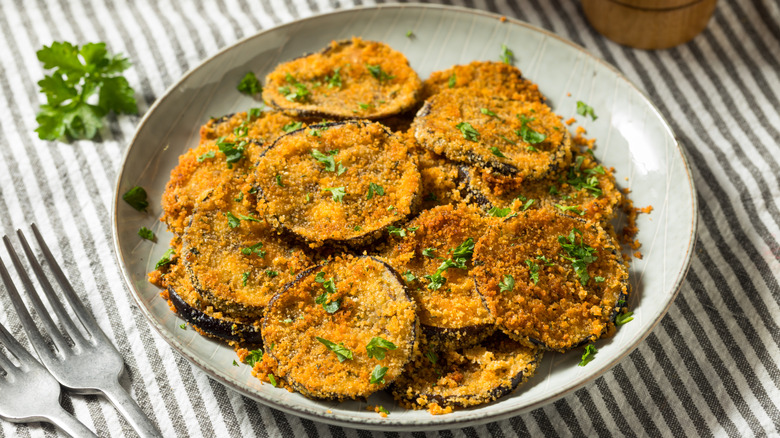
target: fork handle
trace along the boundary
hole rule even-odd
[[[77,419],[58,405],[59,409],[48,413],[42,416],[49,422],[52,423],[74,438],[89,437],[96,437],[98,436]]]
[[[109,400],[119,412],[130,424],[142,438],[151,437],[158,437],[162,438],[162,436],[151,421],[136,402],[132,398],[128,392],[117,381],[113,384],[100,388]]]

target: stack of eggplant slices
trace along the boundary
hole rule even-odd
[[[552,112],[538,88],[511,65],[501,62],[475,62],[439,71],[423,82],[402,54],[384,44],[355,38],[332,43],[322,51],[278,65],[266,78],[261,96],[268,107],[211,119],[200,128],[200,144],[181,156],[162,197],[163,219],[174,236],[171,261],[149,275],[176,312],[201,333],[231,343],[260,380],[317,399],[362,399],[377,391],[389,390],[401,406],[437,413],[490,402],[510,392],[533,375],[545,351],[566,352],[612,334],[629,292],[628,268],[611,221],[625,202],[610,170],[593,159],[592,142],[570,134],[561,117]]]

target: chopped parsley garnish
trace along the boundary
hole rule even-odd
[[[238,367],[239,365],[236,360],[233,360],[233,366]]]
[[[141,227],[138,232],[138,235],[142,238],[151,241],[155,241],[156,239],[154,232],[149,229],[145,227]]]
[[[514,145],[516,145],[516,142],[513,141],[504,136],[499,134],[500,139],[501,138],[508,143]]]
[[[626,313],[622,313],[617,315],[615,320],[615,324],[619,326],[627,323],[633,320],[633,312],[628,312]]]
[[[598,259],[595,255],[596,249],[584,244],[581,231],[574,227],[568,236],[558,236],[558,240],[563,250],[567,253],[568,257],[564,256],[562,257],[571,262],[576,274],[577,274],[582,285],[586,285],[590,277],[587,270],[587,266]],[[579,245],[576,241],[576,234],[580,234]]]
[[[597,350],[594,344],[588,344],[585,348],[580,361],[579,366],[585,366],[594,359],[597,352]]]
[[[362,110],[366,110],[370,109],[373,105],[364,103],[358,103],[358,105]]]
[[[268,372],[267,377],[269,381],[273,387],[277,387],[277,382],[274,375],[275,374],[269,373]]]
[[[494,147],[490,147],[490,150],[492,154],[496,156],[501,158],[505,158],[506,156],[502,153],[498,147],[492,146]]]
[[[526,211],[535,201],[534,199],[531,199],[527,200],[523,206],[522,205],[521,211]]]
[[[220,151],[225,155],[226,161],[228,168],[232,168],[232,164],[238,161],[243,158],[244,151],[244,147],[247,143],[243,140],[237,143],[233,142],[226,141],[224,136],[218,139],[216,143]]]
[[[197,158],[197,162],[202,162],[206,160],[206,159],[210,159],[215,157],[215,151],[211,150],[201,155]]]
[[[346,194],[344,185],[341,187],[327,188],[323,188],[324,191],[329,191],[331,192],[333,201],[338,202],[342,202],[343,198]]]
[[[250,108],[248,111],[248,116],[249,120],[253,120],[259,118],[262,113],[262,108]]]
[[[528,127],[528,123],[534,120],[534,118],[528,118],[523,115],[518,115],[521,121],[521,129],[514,132],[525,142],[532,145],[537,144],[542,142],[546,139],[546,135],[542,133],[535,131]]]
[[[369,186],[366,198],[368,200],[372,199],[375,193],[380,196],[383,196],[385,193],[384,188],[381,186],[372,182],[369,185]]]
[[[335,353],[339,362],[344,362],[345,360],[349,360],[353,359],[353,353],[349,349],[345,347],[343,343],[336,344],[330,341],[320,337],[315,337],[315,339],[327,347],[331,351]]]
[[[584,160],[584,157],[580,155],[576,157],[574,165],[569,170],[567,174],[566,183],[567,183],[577,190],[587,190],[591,192],[593,196],[598,198],[602,195],[602,191],[599,185],[598,179],[594,174],[605,174],[604,168],[600,165],[594,168],[580,170]]]
[[[489,215],[493,217],[500,217],[502,218],[507,216],[512,212],[511,208],[501,208],[493,206],[488,212]]]
[[[513,51],[510,49],[504,44],[502,44],[501,47],[501,51],[500,58],[502,62],[509,65],[513,65],[515,59]]]
[[[580,210],[579,206],[563,206],[559,204],[555,204],[555,207],[564,212],[572,212],[581,216],[582,216],[586,213],[584,211]]]
[[[258,362],[262,361],[263,357],[263,350],[259,348],[255,350],[251,350],[247,356],[245,357],[245,361],[248,365],[253,367]]]
[[[596,116],[593,108],[585,103],[581,101],[577,101],[577,113],[583,116],[587,116],[589,115],[594,121],[598,118]]]
[[[175,255],[175,251],[173,248],[169,248],[158,261],[155,265],[155,269],[159,269],[164,266],[172,262],[171,258]]]
[[[508,274],[503,277],[503,279],[499,282],[499,286],[500,292],[504,292],[511,291],[514,289],[515,281],[512,275]]]
[[[428,350],[424,355],[431,363],[431,364],[435,365],[438,361],[438,357],[436,353],[432,350]]]
[[[384,377],[387,371],[388,371],[388,367],[381,367],[380,365],[376,365],[374,369],[371,374],[369,382],[371,384],[384,384],[385,382]]]
[[[529,269],[529,274],[530,278],[535,285],[538,284],[539,280],[539,275],[540,267],[538,264],[531,260],[525,260],[525,263],[528,265]]]
[[[501,120],[501,119],[497,114],[490,110],[486,108],[481,108],[480,110],[482,114]]]
[[[415,280],[417,278],[410,272],[412,271],[407,270],[402,276],[406,282],[411,282]]]
[[[288,101],[305,102],[310,97],[310,92],[306,86],[298,81],[291,75],[287,72],[285,79],[291,86],[283,86],[278,88],[279,93],[285,96]]]
[[[179,325],[179,328],[183,330],[186,330],[187,325],[185,324],[187,323],[181,323],[183,324]]]
[[[388,81],[394,79],[395,77],[394,75],[390,75],[382,69],[380,65],[368,65],[367,63],[366,67],[374,78],[375,78],[381,82]]]
[[[552,266],[556,265],[545,256],[544,255],[540,255],[535,258],[540,261],[546,266]]]
[[[264,272],[267,276],[272,278],[278,276],[280,272],[268,269]]]
[[[139,186],[134,186],[122,195],[122,199],[126,202],[132,207],[138,211],[145,211],[149,204],[147,200],[147,195],[146,190]]]
[[[412,30],[408,30],[405,35],[407,38],[411,38],[415,35],[414,34]]]
[[[228,221],[228,224],[230,228],[235,228],[239,226],[240,224],[240,219],[234,215],[230,212],[228,212],[224,213]]]
[[[470,141],[478,142],[480,136],[479,132],[468,122],[461,122],[456,125],[456,128],[462,132],[464,138]]]
[[[605,277],[597,276],[593,278],[596,283],[600,283],[606,281]]]
[[[324,170],[330,172],[337,172],[338,175],[341,175],[346,169],[341,164],[341,162],[337,163],[335,161],[334,156],[338,151],[331,151],[327,154],[323,153],[316,149],[313,149],[311,153],[312,157],[324,165]]]
[[[336,312],[340,307],[340,300],[333,300],[329,301],[329,297],[337,292],[334,279],[332,278],[325,280],[323,271],[319,271],[315,277],[315,281],[323,285],[324,292],[315,299],[315,304],[321,304],[326,312],[331,314]]]
[[[388,226],[388,232],[390,235],[394,235],[400,237],[406,237],[406,230],[402,227]]]
[[[251,273],[250,271],[245,271],[247,272],[242,273],[242,285],[245,286],[247,285],[247,282]]]
[[[273,178],[275,178],[275,182],[277,186],[281,187],[285,187],[285,186],[282,181],[282,175],[278,174]]]
[[[262,89],[260,82],[256,76],[252,71],[249,71],[241,80],[237,86],[237,90],[242,93],[248,95],[254,95],[260,93]]]
[[[397,346],[393,343],[381,337],[373,337],[366,347],[368,354],[368,358],[374,358],[380,360],[384,359],[387,351],[397,349]]]
[[[261,258],[265,257],[266,251],[262,251],[263,243],[259,242],[251,246],[247,247],[241,249],[242,254],[246,255],[250,255],[254,254]]]
[[[454,73],[449,77],[448,82],[448,87],[450,88],[454,88],[456,85],[457,81],[456,74]]]
[[[40,111],[35,115],[38,126],[35,130],[41,140],[54,140],[66,136],[73,138],[93,138],[103,126],[102,119],[111,111],[117,113],[134,114],[138,113],[134,90],[125,77],[120,74],[132,65],[123,55],[108,55],[105,43],[88,43],[80,47],[67,42],[55,42],[36,52],[38,60],[42,62],[44,70],[54,70],[37,83],[46,98],[47,103],[40,105]],[[97,92],[98,96],[94,101],[90,98]]]
[[[468,260],[472,257],[475,244],[473,238],[467,238],[466,240],[453,250],[453,259],[464,259]]]
[[[332,75],[326,77],[325,79],[328,84],[328,88],[342,88],[342,80],[340,75],[340,71],[341,67],[337,67],[334,71]]]
[[[282,129],[285,133],[288,133],[302,128],[303,127],[303,123],[299,121],[295,122],[291,122],[283,126]]]
[[[389,411],[387,409],[380,405],[379,405],[375,407],[377,411],[386,415],[389,415]]]
[[[437,250],[434,248],[425,248],[424,250],[423,248],[422,254],[427,257],[434,258],[435,258],[434,252]]]
[[[234,199],[235,202],[241,202],[243,200],[244,196],[244,192],[239,192],[238,196],[235,198]]]
[[[437,290],[446,282],[446,278],[442,275],[447,269],[452,268],[466,269],[466,263],[473,256],[474,242],[473,238],[468,238],[461,244],[452,250],[453,256],[449,259],[443,259],[442,263],[437,269],[434,274],[424,276],[429,282],[426,288],[433,290]],[[423,251],[423,255],[433,258],[433,254],[434,248],[427,248]]]
[[[240,214],[239,213],[238,218],[245,221],[256,222],[261,222],[261,219],[260,219],[250,216]]]

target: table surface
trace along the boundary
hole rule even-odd
[[[672,309],[639,348],[603,376],[570,395],[544,407],[504,421],[413,436],[612,436],[743,436],[780,434],[780,73],[780,5],[774,0],[720,1],[707,29],[688,44],[661,51],[641,51],[620,46],[599,35],[587,24],[578,1],[571,0],[467,0],[452,4],[494,12],[529,22],[571,40],[618,68],[650,96],[674,129],[689,158],[699,202],[699,230],[692,265]],[[124,382],[165,436],[337,436],[398,436],[403,434],[344,429],[284,414],[227,389],[176,354],[149,326],[124,285],[113,251],[110,213],[115,183],[123,153],[142,115],[181,75],[224,47],[257,31],[314,14],[375,3],[371,1],[309,0],[229,0],[157,1],[40,0],[33,2],[0,0],[0,233],[9,234],[35,220],[77,290],[95,291],[82,296],[125,358],[128,372]],[[138,98],[140,116],[110,117],[98,141],[48,142],[37,139],[35,115],[42,98],[35,83],[45,74],[34,52],[55,40],[76,42],[105,41],[112,52],[123,52],[135,65],[125,73]],[[135,435],[107,401],[98,397],[73,395],[63,398],[65,408],[103,436]],[[46,424],[14,424],[0,420],[0,437],[54,435],[61,432]],[[5,291],[0,293],[0,322],[19,338],[25,339]]]

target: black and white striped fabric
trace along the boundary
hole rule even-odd
[[[456,5],[487,10],[527,21],[576,42],[617,67],[649,94],[674,129],[690,158],[699,202],[699,230],[692,266],[671,311],[640,347],[613,369],[580,390],[543,408],[503,421],[471,428],[411,434],[415,436],[777,436],[780,432],[780,156],[780,4],[775,0],[720,1],[708,28],[690,43],[673,49],[652,52],[629,49],[610,42],[589,27],[577,0],[458,0]],[[105,41],[112,52],[123,52],[135,65],[126,75],[135,89],[141,115],[183,74],[213,53],[245,36],[304,16],[371,3],[358,0],[1,0],[0,5],[0,231],[5,235],[36,221],[77,289],[94,291],[87,303],[125,358],[132,392],[166,436],[361,437],[402,435],[339,428],[287,415],[230,391],[176,354],[149,326],[126,289],[113,253],[110,211],[119,162],[140,118],[125,116],[110,119],[97,141],[47,142],[37,139],[35,116],[42,98],[35,83],[45,74],[34,52],[57,39],[78,43]],[[103,436],[134,436],[107,401],[93,396],[71,396],[64,399],[65,407]],[[48,425],[0,422],[0,437],[49,436],[62,433]],[[0,322],[21,339],[25,338],[6,294],[0,292]]]

